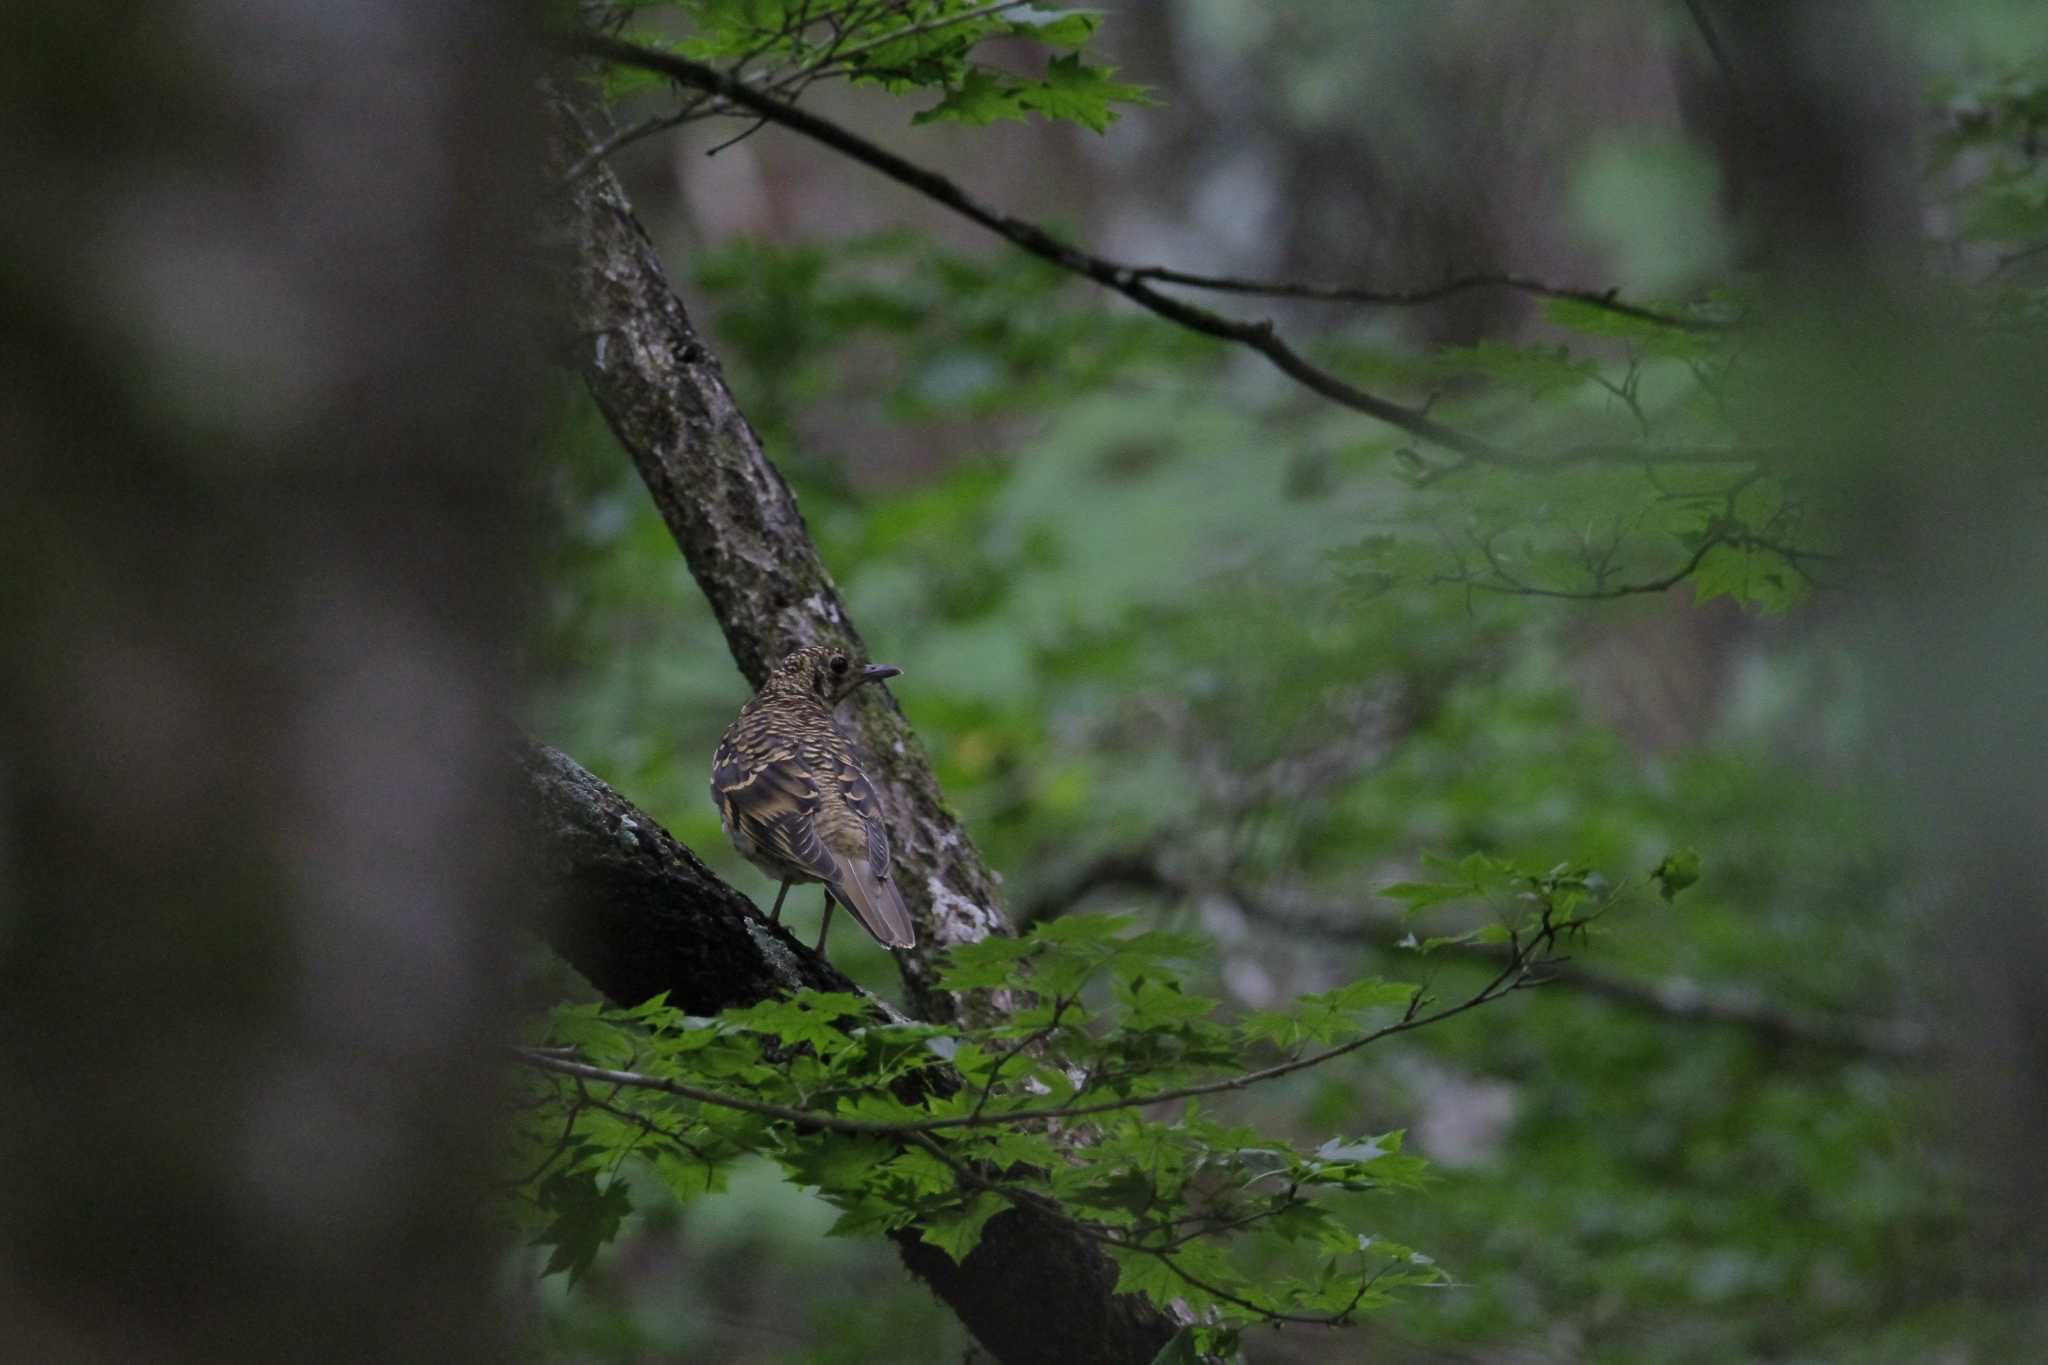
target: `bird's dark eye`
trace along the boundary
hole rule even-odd
[[[849,659],[843,655],[834,655],[830,661],[830,668],[834,674],[844,674],[849,666]]]

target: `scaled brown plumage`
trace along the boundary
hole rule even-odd
[[[915,941],[911,920],[891,873],[889,842],[875,793],[832,723],[832,709],[857,687],[901,672],[888,665],[863,665],[840,650],[809,645],[792,652],[779,663],[724,734],[714,759],[711,790],[727,833],[742,855],[781,884],[771,918],[777,920],[790,884],[815,881],[825,886],[825,914],[817,946],[822,951],[834,901],[843,905],[886,947],[911,947]]]

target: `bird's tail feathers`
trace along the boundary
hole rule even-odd
[[[834,897],[847,908],[871,935],[887,947],[905,948],[915,945],[915,934],[910,916],[893,877],[878,876],[866,862],[842,858],[838,860],[840,875],[830,886]]]

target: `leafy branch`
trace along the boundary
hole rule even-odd
[[[1033,1001],[1000,1024],[967,1030],[877,1017],[864,995],[815,990],[702,1019],[657,1000],[624,1012],[577,1006],[554,1011],[547,1044],[513,1049],[522,1067],[560,1082],[578,1134],[571,1143],[551,1110],[533,1116],[534,1147],[555,1153],[544,1198],[562,1206],[564,1164],[588,1175],[592,1198],[615,1195],[604,1165],[632,1152],[686,1195],[716,1186],[723,1165],[746,1151],[768,1154],[842,1210],[841,1233],[907,1231],[963,1261],[991,1219],[1010,1211],[1098,1244],[1118,1267],[1118,1289],[1205,1312],[1208,1346],[1249,1322],[1341,1324],[1401,1286],[1443,1281],[1430,1259],[1349,1229],[1315,1195],[1415,1188],[1424,1165],[1401,1151],[1400,1134],[1330,1141],[1312,1151],[1208,1117],[1196,1102],[1324,1065],[1391,1037],[1443,1022],[1543,980],[1561,945],[1581,935],[1632,891],[1572,865],[1537,873],[1499,860],[1466,858],[1446,887],[1389,887],[1413,905],[1469,897],[1504,909],[1484,935],[1504,948],[1495,971],[1471,993],[1440,1005],[1420,986],[1371,978],[1223,1024],[1219,1002],[1187,991],[1176,966],[1200,946],[1178,935],[1136,932],[1129,920],[1087,916],[1041,925],[1025,939],[992,939],[955,948],[941,978],[956,993],[1027,985]],[[1240,1272],[1218,1244],[1249,1235],[1314,1253],[1317,1270],[1277,1281]],[[580,1234],[591,1220],[563,1219],[558,1206],[549,1233]],[[1274,1048],[1279,1060],[1246,1066],[1249,1054]],[[1144,1116],[1176,1103],[1183,1111],[1169,1121]],[[1075,1121],[1089,1125],[1084,1141],[1070,1140]],[[580,1247],[557,1258],[579,1264]]]
[[[1606,969],[1575,956],[1545,963],[1543,986],[1582,994],[1668,1021],[1738,1028],[1772,1044],[1900,1062],[1924,1062],[1936,1055],[1926,1028],[1908,1020],[1795,1008],[1769,1000],[1765,993],[1748,987],[1710,984],[1685,976],[1649,978]],[[1137,892],[1182,899],[1218,894],[1252,922],[1282,933],[1391,951],[1418,947],[1408,916],[1351,903],[1249,885],[1235,877],[1195,878],[1169,871],[1152,848],[1110,851],[1078,867],[1059,883],[1019,909],[1026,924],[1050,921],[1077,910],[1099,891]],[[1509,950],[1497,944],[1466,942],[1440,945],[1436,952],[1495,966],[1504,961]]]
[[[1340,1044],[1265,1067],[1211,1081],[1082,1104],[983,1111],[983,1100],[969,1113],[886,1120],[848,1118],[808,1108],[776,1104],[696,1086],[658,1075],[594,1066],[568,1058],[551,1049],[515,1048],[516,1059],[535,1069],[627,1088],[654,1090],[699,1102],[831,1132],[899,1137],[945,1130],[1096,1117],[1114,1112],[1237,1091],[1336,1060],[1387,1038],[1446,1021],[1532,983],[1531,974],[1547,963],[1549,950],[1566,934],[1583,930],[1592,917],[1554,922],[1546,912],[1533,929],[1513,932],[1511,946],[1497,974],[1475,992],[1453,1004],[1425,1013],[1420,1009],[1429,997],[1419,988],[1401,988],[1409,1002],[1400,1019]],[[1029,1039],[1039,1042],[1055,1028],[1047,1024]],[[1097,924],[1121,925],[1125,921],[1102,918]]]
[[[1168,281],[1161,267],[1137,267],[1088,252],[1061,240],[1039,225],[1001,212],[976,199],[951,180],[709,63],[597,33],[579,32],[558,40],[572,53],[651,72],[724,101],[725,105],[803,134],[883,174],[1056,266],[1087,278],[1190,331],[1251,349],[1311,392],[1473,461],[1527,471],[1548,469],[1549,460],[1516,452],[1429,417],[1426,406],[1407,405],[1361,388],[1312,361],[1281,336],[1270,319],[1249,320],[1222,315],[1160,291],[1153,283]],[[1287,293],[1307,290],[1307,285],[1254,289],[1248,281],[1212,280],[1204,286],[1244,293]],[[1552,289],[1551,293],[1597,309],[1612,305],[1606,294]],[[1188,285],[1205,278],[1174,271],[1171,283]],[[1629,309],[1638,321],[1646,310]]]
[[[1827,545],[1839,510],[1802,485],[1770,473],[1770,464],[1681,458],[1667,462],[1644,458],[1632,472],[1614,465],[1551,475],[1539,490],[1506,472],[1416,518],[1420,525],[1376,532],[1331,556],[1349,591],[1369,598],[1404,585],[1447,587],[1474,594],[1589,602],[1658,594],[1689,583],[1698,602],[1724,596],[1765,611],[1781,611],[1818,591],[1840,589],[1842,556]],[[1438,482],[1439,470],[1411,465],[1404,480],[1420,494]],[[1589,372],[1586,379],[1636,404],[1634,389]]]
[[[1670,571],[1640,580],[1611,582],[1619,539],[1584,545],[1583,567],[1594,583],[1586,588],[1560,588],[1529,581],[1506,569],[1496,549],[1497,535],[1473,538],[1486,567],[1483,573],[1466,569],[1438,574],[1429,581],[1435,584],[1509,595],[1577,601],[1599,601],[1662,593],[1699,576],[1705,562],[1723,548],[1745,557],[1756,551],[1774,556],[1800,576],[1809,587],[1825,586],[1806,568],[1809,562],[1834,557],[1753,534],[1738,526],[1722,523],[1702,534],[1689,555]]]
[[[726,114],[786,127],[862,163],[1060,269],[1108,289],[1187,332],[1251,350],[1306,389],[1449,454],[1435,462],[1403,449],[1408,482],[1423,490],[1482,466],[1549,477],[1581,468],[1608,471],[1717,464],[1755,473],[1791,468],[1780,445],[1746,435],[1732,443],[1686,439],[1657,442],[1634,348],[1640,345],[1689,371],[1724,426],[1740,431],[1727,383],[1732,366],[1725,339],[1739,334],[1729,311],[1667,312],[1620,300],[1614,291],[1573,289],[1505,272],[1474,272],[1408,291],[1212,275],[1103,257],[972,196],[959,184],[795,103],[811,82],[831,76],[881,85],[895,92],[939,88],[946,96],[917,119],[1017,117],[1032,106],[1021,85],[976,95],[975,45],[992,37],[1029,37],[1043,46],[1080,48],[1093,36],[1094,19],[1072,23],[1005,5],[891,4],[778,7],[764,26],[746,27],[744,7],[688,6],[707,34],[671,45],[627,41],[613,33],[581,31],[557,38],[564,49],[692,91],[681,107],[642,126],[652,130],[697,115]],[[1526,363],[1545,348],[1485,344],[1429,362],[1449,383],[1503,365],[1518,378],[1597,385],[1622,405],[1634,420],[1633,440],[1579,440],[1540,450],[1476,434],[1470,422],[1436,416],[1434,394],[1416,402],[1358,382],[1355,372],[1285,337],[1271,319],[1231,316],[1194,304],[1169,288],[1324,302],[1414,306],[1483,287],[1513,289],[1547,299],[1552,323],[1628,345],[1630,368],[1619,382],[1600,376],[1585,359],[1552,366]],[[1629,533],[1582,534],[1575,582],[1518,567],[1485,527],[1462,531],[1452,567],[1406,574],[1408,580],[1498,595],[1595,602],[1651,595],[1691,581],[1702,598],[1725,595],[1776,609],[1823,587],[1827,554],[1791,536],[1732,515],[1677,531],[1684,552],[1676,559],[1627,553]],[[1115,100],[1143,98],[1135,89],[1101,86],[1088,104],[1041,111],[1102,127]],[[585,169],[623,136],[614,132],[578,160]],[[750,69],[764,51],[771,55],[765,68]]]

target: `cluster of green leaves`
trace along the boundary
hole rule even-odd
[[[1657,592],[1684,584],[1700,602],[1723,597],[1760,612],[1781,614],[1821,588],[1841,585],[1839,512],[1802,471],[1825,463],[1778,440],[1764,336],[1773,302],[1722,288],[1649,315],[1606,309],[1589,300],[1555,299],[1544,306],[1552,337],[1520,344],[1489,340],[1420,357],[1337,339],[1324,349],[1336,368],[1421,403],[1452,424],[1510,434],[1527,467],[1490,468],[1400,446],[1395,457],[1416,494],[1404,511],[1338,556],[1339,571],[1363,595],[1426,584],[1467,592],[1591,600]],[[2048,66],[2034,54],[1950,77],[1934,93],[1943,113],[1927,170],[1946,225],[1934,242],[1962,267],[1953,303],[1963,324],[1993,330],[2039,323],[2048,248]]]
[[[1339,573],[1363,597],[1427,585],[1462,593],[1589,600],[1653,594],[1684,584],[1699,603],[1723,597],[1760,612],[1783,613],[1828,583],[1838,539],[1830,508],[1812,486],[1791,477],[1784,449],[1756,434],[1768,424],[1745,410],[1756,401],[1757,362],[1744,356],[1745,334],[1728,326],[1725,303],[1689,310],[1699,329],[1568,299],[1549,302],[1544,316],[1561,339],[1521,345],[1495,341],[1441,349],[1419,361],[1334,343],[1332,363],[1422,402],[1451,423],[1511,433],[1526,465],[1505,468],[1442,460],[1401,445],[1393,455],[1409,494],[1384,526],[1334,556]]]
[[[936,93],[940,98],[914,115],[913,123],[954,122],[976,126],[1034,115],[1105,131],[1122,106],[1149,102],[1144,88],[1114,80],[1114,68],[1085,60],[1101,16],[1091,10],[958,0],[633,0],[584,19],[603,25],[661,23],[630,34],[636,42],[718,66],[770,94],[793,99],[816,82],[833,79],[879,87],[897,95]],[[616,98],[653,88],[659,79],[631,68],[611,73],[607,92]],[[1043,55],[1028,71],[1019,57],[1026,50]],[[999,61],[983,54],[994,43],[1006,44]]]
[[[1531,451],[1558,450],[1566,467],[1537,472],[1483,467],[1446,468],[1391,438],[1353,445],[1387,474],[1378,530],[1333,546],[1333,563],[1352,600],[1420,588],[1514,596],[1597,597],[1635,595],[1683,581],[1700,602],[1724,596],[1752,609],[1780,613],[1808,597],[1833,561],[1834,529],[1812,490],[1763,465],[1775,452],[1743,440],[1732,415],[1754,381],[1731,338],[1557,300],[1547,314],[1570,342],[1447,347],[1420,359],[1335,342],[1324,350],[1343,371],[1419,401],[1441,394],[1436,411],[1451,420],[1528,431]],[[906,233],[887,233],[826,247],[733,243],[700,257],[694,281],[715,299],[717,333],[748,372],[754,419],[805,473],[844,478],[845,466],[821,462],[808,471],[803,412],[867,413],[882,427],[985,420],[1173,374],[1216,366],[1221,347],[1148,317],[1106,312],[1090,288],[1042,261],[1012,255],[987,258],[937,248]],[[869,545],[915,523],[907,516],[861,530]],[[986,468],[969,471],[967,482],[987,495],[998,488]],[[950,488],[925,501],[952,500]]]
[[[1389,593],[1354,602],[1330,597],[1326,555],[1399,492],[1382,449],[1359,450],[1354,424],[1261,407],[1207,371],[1082,395],[1041,417],[1026,400],[999,411],[1011,434],[975,438],[1003,450],[893,489],[844,476],[877,439],[917,448],[948,438],[946,407],[918,408],[905,429],[804,427],[797,402],[772,448],[796,472],[804,509],[881,655],[910,668],[896,689],[1021,908],[1088,852],[1168,835],[1184,857],[1227,859],[1238,877],[1303,879],[1331,894],[1403,874],[1414,849],[1581,849],[1601,866],[1650,866],[1672,842],[1695,842],[1713,854],[1713,892],[1647,934],[1610,934],[1581,956],[1658,977],[1745,982],[1810,1008],[1887,1008],[1895,943],[1870,920],[1899,888],[1888,845],[1855,806],[1817,782],[1811,746],[1856,721],[1855,692],[1819,651],[1804,685],[1782,657],[1743,691],[1745,714],[1776,696],[1747,746],[1645,760],[1595,719],[1567,677],[1614,667],[1515,598]],[[1375,1200],[1367,1225],[1439,1255],[1467,1282],[1454,1293],[1411,1296],[1402,1326],[1481,1347],[1565,1325],[1629,1343],[1612,1359],[1717,1359],[1623,1334],[1657,1322],[1726,1345],[1721,1266],[1769,1266],[1732,1301],[1783,1343],[1831,1329],[1847,1264],[1861,1305],[1920,1301],[1946,1251],[1941,1192],[1889,1114],[1911,1103],[1910,1078],[1861,1067],[1830,1081],[1731,1034],[1634,1017],[1555,987],[1452,1027],[1414,1034],[1401,1053],[1516,1087],[1518,1121],[1493,1168],[1451,1171],[1424,1199]],[[564,646],[581,670],[573,720],[543,727],[590,756],[743,887],[754,874],[730,854],[701,790],[705,756],[744,692],[668,539],[613,450],[591,446],[590,514],[565,518],[591,558],[563,580],[585,595],[570,620],[606,623],[607,638]],[[712,1229],[740,1223],[822,1287],[873,1271],[862,1291],[822,1301],[845,1313],[886,1293],[890,1260],[812,1245],[803,1197],[745,1165],[716,1209],[693,1207],[684,1241],[708,1260],[761,1246]],[[1395,1068],[1320,1082],[1280,1080],[1259,1092],[1258,1122],[1325,1136],[1410,1123],[1430,1100]],[[1401,727],[1384,756],[1324,789],[1291,781],[1238,807],[1230,792],[1262,771],[1348,742],[1343,701],[1395,683]],[[1284,994],[1334,989],[1327,971],[1402,970],[1318,943],[1307,967],[1283,928],[1225,949],[1271,973]],[[836,411],[860,395],[854,353],[876,336],[850,329],[845,346],[809,354],[821,405]],[[707,296],[716,338],[753,316],[758,275],[737,269]],[[735,385],[752,397],[791,381],[768,348],[729,352]],[[1820,1235],[1771,1247],[1773,1222],[1805,1185]],[[878,986],[892,978],[882,956],[852,941],[834,956]],[[647,1214],[677,1195],[624,1169]],[[603,1283],[561,1311],[576,1323],[607,1302]],[[1672,1150],[1697,1138],[1722,1156],[1681,1163]],[[1440,990],[1472,970],[1434,955]],[[1239,1246],[1239,1264],[1262,1267],[1261,1246]],[[826,262],[825,282],[860,273]]]
[[[634,1080],[566,1077],[546,1070],[514,1163],[525,1164],[526,1219],[537,1243],[550,1248],[547,1270],[581,1275],[631,1207],[621,1163],[635,1162],[683,1201],[718,1191],[743,1156],[764,1155],[840,1211],[834,1235],[873,1236],[908,1230],[958,1260],[974,1251],[991,1219],[1005,1212],[1052,1221],[1101,1245],[1119,1268],[1118,1289],[1194,1310],[1205,1323],[1192,1339],[1203,1349],[1226,1349],[1242,1326],[1262,1321],[1343,1320],[1386,1303],[1397,1289],[1446,1282],[1432,1258],[1336,1217],[1322,1195],[1419,1189],[1427,1172],[1396,1131],[1298,1146],[1282,1135],[1218,1119],[1200,1100],[1333,1060],[1378,1039],[1505,995],[1543,965],[1553,944],[1581,932],[1623,893],[1576,866],[1534,872],[1504,860],[1465,858],[1454,884],[1391,888],[1414,907],[1470,899],[1496,908],[1501,938],[1519,950],[1506,970],[1470,998],[1440,1008],[1417,985],[1371,977],[1297,999],[1285,1008],[1225,1015],[1220,1001],[1189,989],[1184,968],[1205,946],[1187,935],[1139,930],[1127,916],[1079,916],[1047,922],[1022,939],[990,939],[953,950],[941,981],[951,990],[1019,992],[1002,1024],[971,1031],[884,1018],[863,995],[811,992],[696,1019],[657,1000],[631,1010],[567,1004],[549,1015],[544,1044]],[[1232,1245],[1247,1242],[1262,1270],[1248,1273]]]
[[[1417,356],[1382,344],[1330,344],[1325,359],[1535,457],[1599,449],[1616,457],[1541,476],[1462,466],[1239,382],[1208,355],[1171,361],[1149,321],[1087,366],[1092,306],[1035,267],[922,272],[913,246],[870,254],[731,246],[696,283],[739,394],[758,417],[879,654],[911,667],[896,689],[1020,907],[1093,848],[1159,844],[1183,865],[1340,894],[1410,869],[1417,849],[1581,849],[1602,866],[1647,866],[1676,841],[1710,850],[1713,882],[1652,934],[1610,934],[1579,956],[1649,983],[1741,985],[1791,1007],[1881,1014],[1904,1007],[1920,970],[1901,925],[1914,889],[1882,821],[1829,775],[1860,742],[1858,695],[1819,622],[1769,631],[1683,610],[1560,614],[1502,589],[1482,545],[1523,585],[1572,593],[1659,577],[1700,557],[1693,588],[1772,611],[1811,587],[1762,542],[1831,550],[1828,509],[1783,479],[1800,453],[1754,481],[1741,462],[1675,463],[1673,452],[1784,434],[1763,401],[1770,365],[1736,334],[1664,327],[1574,302],[1550,305],[1554,338]],[[1512,1095],[1512,1123],[1456,1165],[1445,1155],[1428,1199],[1375,1200],[1365,1222],[1459,1267],[1459,1292],[1412,1296],[1402,1331],[1479,1354],[1538,1339],[1588,1362],[1995,1357],[1995,1306],[1964,1297],[1964,1268],[1980,1255],[1957,1218],[1954,1174],[1911,1121],[1928,1099],[1922,1075],[1875,1060],[1814,1055],[1744,1030],[1666,1021],[1560,985],[1468,1022],[1259,1088],[1259,1125],[1323,1136],[1414,1122],[1421,1136],[1442,1089],[1489,1085]],[[577,434],[572,457],[594,471],[564,493],[574,570],[561,576],[565,702],[546,731],[588,755],[745,886],[702,795],[703,757],[743,692],[664,532],[614,450]],[[1976,247],[2025,251],[2027,195],[2038,79],[1989,75],[1956,90],[1958,213]],[[804,1198],[752,1166],[717,1160],[734,1194],[692,1211],[682,1241],[707,1259],[757,1245],[711,1225],[741,1221],[842,1317],[885,1297],[825,1287],[875,1260],[811,1245]],[[702,1186],[655,1180],[621,1152],[656,1139],[620,1119],[617,1132],[532,1191],[602,1232],[632,1188],[641,1216]],[[1242,997],[1241,978],[1324,997],[1385,960],[1265,926],[1224,946],[1235,976],[1181,990]],[[1366,729],[1380,697],[1396,720],[1381,752],[1309,782],[1295,770]],[[1677,738],[1616,733],[1636,691],[1666,692]],[[1285,1278],[1300,1249],[1237,1238],[1232,1265]],[[1437,991],[1485,979],[1448,945],[1429,959]],[[882,956],[854,942],[834,953],[864,980],[887,980]],[[1165,924],[1229,925],[1169,894],[1154,909]],[[1345,594],[1331,593],[1330,560],[1370,533],[1390,545],[1342,563]],[[577,1198],[605,1177],[617,1165],[622,1191],[606,1206]],[[1681,856],[1662,863],[1661,891],[1691,875]],[[1355,1222],[1346,1191],[1331,1190],[1325,1210]],[[1691,690],[1718,699],[1709,720],[1688,711]],[[924,1359],[958,1357],[935,1333]],[[2009,201],[1977,210],[1976,184]],[[1153,897],[1109,890],[1119,908]],[[1202,1117],[1235,1115],[1224,1095]]]

